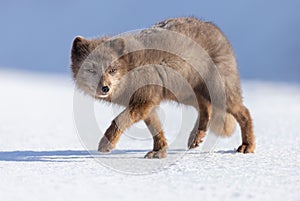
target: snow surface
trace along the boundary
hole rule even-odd
[[[20,73],[16,72],[0,71],[0,201],[21,200],[73,200],[120,200],[129,201],[140,200],[144,201],[155,200],[300,200],[300,133],[300,86],[281,83],[250,81],[243,82],[243,87],[246,105],[250,108],[254,121],[257,141],[257,153],[247,155],[235,153],[235,149],[240,144],[241,138],[239,128],[231,138],[217,139],[213,150],[203,151],[197,150],[185,152],[183,147],[186,141],[179,145],[171,145],[168,159],[158,160],[151,160],[143,159],[144,154],[151,149],[151,141],[144,126],[141,122],[123,135],[117,149],[106,156],[93,151],[88,152],[84,147],[91,142],[97,145],[101,135],[93,136],[96,140],[87,140],[85,134],[77,135],[73,114],[73,83],[70,77]],[[172,143],[176,137],[171,136],[179,130],[187,136],[195,119],[195,112],[190,107],[180,107],[164,103],[160,110],[160,117],[163,121],[168,140]],[[121,109],[99,103],[95,103],[95,115],[101,131],[105,130],[114,116]],[[181,115],[184,111],[189,111],[190,116]],[[90,99],[83,96],[83,100]]]

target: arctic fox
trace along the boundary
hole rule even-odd
[[[236,151],[243,153],[253,153],[255,149],[255,141],[251,116],[248,109],[244,106],[241,93],[240,82],[235,55],[229,42],[219,28],[211,22],[207,22],[191,17],[186,18],[174,18],[165,20],[156,24],[150,28],[137,33],[132,37],[103,37],[89,40],[79,36],[74,39],[71,54],[71,68],[76,85],[79,89],[95,98],[125,106],[125,110],[114,119],[101,140],[97,149],[101,152],[109,152],[114,148],[124,130],[140,120],[144,121],[152,134],[154,143],[153,150],[146,154],[145,158],[163,158],[167,156],[167,142],[156,111],[158,105],[163,101],[174,101],[184,104],[194,106],[198,112],[198,118],[188,140],[188,148],[194,148],[198,147],[209,128],[222,136],[230,136],[235,130],[236,120],[240,126],[242,135],[242,143]],[[215,66],[221,82],[219,86],[224,88],[225,114],[221,130],[210,124],[214,107],[210,92],[207,86],[207,80],[212,83],[217,83],[217,77],[209,73],[200,75],[198,70],[192,67],[186,60],[166,51],[160,49],[142,48],[132,51],[128,44],[131,39],[141,39],[149,43],[164,44],[165,40],[160,42],[160,36],[156,37],[157,40],[149,40],[149,34],[157,34],[161,31],[168,31],[177,33],[181,36],[189,38],[204,50],[197,55],[199,59],[200,71],[205,72],[210,60]],[[183,46],[178,47],[179,52],[185,52],[194,51]],[[137,44],[143,46],[142,41]]]

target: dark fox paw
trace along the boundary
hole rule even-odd
[[[192,140],[192,142],[188,144],[188,148],[191,149],[193,149],[199,147],[199,146],[201,142],[198,142],[194,140],[193,142]]]
[[[162,149],[164,150],[152,151],[148,152],[144,157],[144,158],[151,159],[160,159],[165,158],[167,157],[167,153],[165,149]]]
[[[99,143],[98,150],[99,152],[106,153],[110,152],[113,148],[114,149],[115,146],[111,143],[110,142],[105,136],[104,136]]]
[[[204,142],[203,141],[204,136],[205,138],[205,132],[203,131],[199,131],[199,134],[198,132],[195,136],[195,134],[191,134],[188,141],[188,147],[189,149],[193,149],[199,147],[200,143]]]
[[[255,149],[255,144],[243,144],[238,147],[237,152],[244,153],[254,153]]]

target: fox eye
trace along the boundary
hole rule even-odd
[[[95,74],[97,72],[93,69],[87,69],[88,72],[91,73]]]
[[[118,69],[114,68],[110,70],[109,71],[110,75],[111,74],[116,72],[117,70]]]

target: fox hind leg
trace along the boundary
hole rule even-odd
[[[255,150],[255,137],[253,131],[253,125],[249,110],[242,104],[239,105],[231,108],[229,108],[229,112],[233,115],[239,124],[241,129],[242,137],[242,145],[239,146],[237,150],[237,152],[246,153],[253,153]]]

